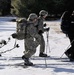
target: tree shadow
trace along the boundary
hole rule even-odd
[[[41,57],[37,56],[33,56],[32,55],[31,60],[46,60],[44,59],[49,60],[68,60],[68,58],[61,58],[54,56],[56,57],[49,57],[51,56],[45,57]]]
[[[22,60],[22,58],[20,57],[11,57],[8,59],[14,61],[17,60]],[[0,60],[7,60],[7,58],[1,57],[0,56]]]
[[[59,60],[58,58],[54,57],[55,58],[49,57],[48,57],[46,61],[49,60],[50,60],[49,62],[43,64],[43,63],[40,62],[40,64],[38,64],[39,62],[38,63],[34,62],[37,64],[33,64],[35,65],[31,67],[35,68],[48,69],[53,69],[54,72],[60,72],[61,74],[61,72],[74,73],[74,71],[72,67],[74,67],[74,63],[72,62],[65,62],[61,63],[63,62],[58,62],[58,61],[55,63],[56,62],[51,62],[50,61],[55,60]],[[12,63],[8,64],[9,63],[5,64],[0,64],[0,69],[4,69],[6,67],[12,66],[16,68],[20,67],[24,68],[28,68],[30,66],[26,67],[28,66],[24,66],[24,62],[22,61],[18,62],[17,60],[22,60],[22,58],[20,57],[13,57],[9,59],[10,60],[14,62],[15,61],[17,61],[17,63],[13,63],[12,65]],[[32,57],[31,60],[40,60],[38,61],[43,60],[45,59],[41,57],[34,58],[36,57]],[[0,60],[8,60],[6,58],[0,58]],[[67,68],[69,66],[72,68]],[[64,59],[66,58],[61,58]]]
[[[8,29],[1,28],[0,30],[1,32],[8,31],[15,31],[15,29],[11,29],[7,28]]]
[[[0,70],[5,69],[5,65],[1,65],[0,63]]]
[[[44,64],[34,64],[36,65],[32,67],[37,68],[41,68],[45,69],[50,68],[48,69],[52,68],[54,71],[55,72],[65,72],[70,73],[74,73],[74,69],[72,68],[61,67],[64,65],[64,66],[68,64],[57,64],[59,63],[56,64],[46,64],[48,65]],[[68,65],[68,66],[69,66],[70,65]]]

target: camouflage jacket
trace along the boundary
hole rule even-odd
[[[39,42],[41,40],[41,36],[38,34],[37,29],[32,22],[28,22],[28,25],[26,31],[27,31],[26,35],[26,39],[29,38],[34,38],[38,40]]]
[[[44,19],[41,17],[39,17],[38,20],[38,31],[41,30],[42,30],[43,33],[44,31],[44,24],[43,23]]]

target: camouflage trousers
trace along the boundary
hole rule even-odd
[[[39,36],[41,36],[40,47],[40,53],[43,53],[45,49],[45,42],[42,34]]]
[[[36,51],[36,49],[39,44],[36,39],[35,41],[34,38],[26,38],[28,39],[23,39],[25,40],[24,45],[25,48],[24,55],[26,58],[30,58]]]

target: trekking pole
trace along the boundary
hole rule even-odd
[[[46,32],[47,38],[47,42],[46,51],[48,47],[49,51],[50,53],[50,49],[49,40],[49,32],[50,31]]]
[[[68,46],[65,51],[61,56],[62,57],[60,57],[61,59],[64,54],[69,48],[74,41],[74,39]]]
[[[46,51],[46,55],[47,53],[48,46],[49,44],[48,45],[49,40],[48,42],[49,32],[46,32],[47,40]],[[47,67],[46,56],[45,58],[45,63],[46,69]]]

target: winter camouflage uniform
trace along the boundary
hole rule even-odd
[[[25,52],[24,53],[26,58],[30,58],[36,51],[36,47],[39,45],[41,38],[40,36],[37,32],[36,28],[32,22],[29,22],[29,24],[27,28],[27,34],[25,40],[24,38],[25,42]]]
[[[44,54],[45,48],[45,43],[42,33],[45,33],[43,32],[47,30],[48,29],[44,29],[44,24],[43,23],[45,19],[44,16],[47,16],[48,14],[45,10],[41,10],[39,14],[40,15],[38,19],[38,32],[41,37],[40,48],[40,52],[39,56],[44,57],[45,57],[48,55]]]
[[[25,42],[24,43],[25,47],[24,56],[23,54],[22,59],[25,59],[25,64],[28,65],[33,65],[33,63],[29,62],[29,59],[36,51],[37,46],[40,44],[41,36],[39,35],[35,26],[35,22],[37,22],[34,20],[38,20],[35,18],[37,18],[36,14],[33,13],[29,15],[28,21],[27,25],[28,24],[27,28],[26,32],[27,30],[26,37],[24,40]]]
[[[38,27],[38,31],[42,30],[40,31],[44,32],[44,27],[43,23],[44,19],[41,17],[39,17]],[[40,49],[40,53],[43,53],[45,49],[45,42],[42,34],[40,34],[41,38]]]
[[[68,29],[65,30],[67,30],[67,34],[69,38],[71,45],[70,49],[69,47],[68,50],[65,51],[65,53],[68,57],[70,60],[70,61],[74,61],[74,14],[73,10],[69,10],[71,11],[68,11],[67,20],[68,20],[67,24],[68,22]]]

